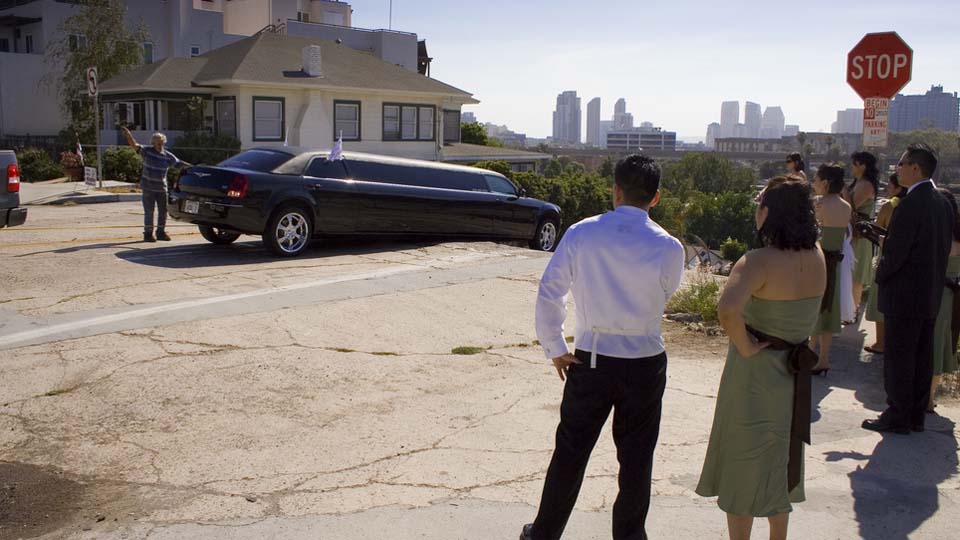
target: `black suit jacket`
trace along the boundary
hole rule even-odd
[[[905,196],[894,210],[883,245],[875,282],[879,284],[878,307],[881,312],[889,316],[930,319],[935,319],[941,303],[948,257],[951,247],[954,218],[950,202],[938,192],[930,182],[916,186],[912,192]]]

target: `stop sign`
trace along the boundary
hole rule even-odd
[[[910,81],[913,51],[899,36],[896,32],[869,33],[848,53],[847,68],[847,83],[864,99],[874,97],[891,98]]]

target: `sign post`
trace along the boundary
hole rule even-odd
[[[99,103],[98,94],[97,67],[87,67],[86,74],[88,93],[94,101],[95,125],[97,163],[97,179],[98,187],[102,188],[102,153],[100,137]]]
[[[864,100],[863,147],[885,147],[887,143],[889,108],[889,102],[911,79],[913,51],[899,36],[896,32],[866,34],[848,54],[847,63],[847,82]]]

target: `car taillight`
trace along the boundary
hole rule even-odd
[[[243,175],[237,175],[231,182],[228,188],[227,197],[241,199],[246,196],[249,185],[248,179]]]
[[[18,166],[16,163],[8,165],[7,170],[7,186],[6,188],[8,193],[17,193],[20,189],[20,178]]]

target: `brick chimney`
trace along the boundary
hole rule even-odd
[[[319,77],[321,74],[321,47],[317,45],[312,45],[302,48],[302,70],[308,77]]]

